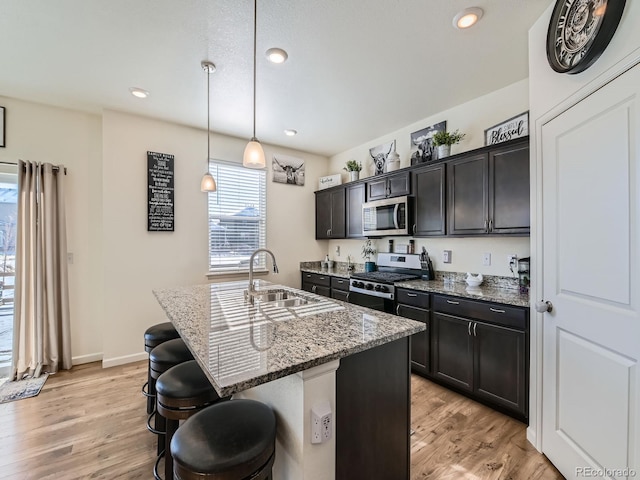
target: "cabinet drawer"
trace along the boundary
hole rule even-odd
[[[303,272],[303,282],[312,283],[318,285],[330,287],[331,276],[322,274]]]
[[[484,320],[496,324],[524,330],[527,328],[527,311],[521,308],[500,304],[480,302],[457,297],[435,295],[433,301],[433,310],[438,312],[447,313],[458,316],[469,317],[475,320]]]
[[[337,277],[333,276],[332,278],[331,276],[331,288],[334,289],[338,290],[347,291],[349,290],[349,279],[347,278]]]
[[[430,308],[430,300],[431,295],[428,293],[415,290],[399,288],[397,290],[397,303],[415,306],[427,309]]]

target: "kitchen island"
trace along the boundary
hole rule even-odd
[[[244,297],[247,282],[231,282],[154,290],[154,294],[220,395],[256,399],[268,404],[276,411],[278,426],[274,479],[409,478],[410,389],[409,336],[426,328],[420,323],[263,281],[257,281],[257,294],[267,291],[284,293],[292,302],[258,300],[253,305]],[[319,444],[311,444],[311,410],[329,405],[335,427],[329,440]]]

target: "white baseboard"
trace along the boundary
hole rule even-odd
[[[530,425],[526,430],[526,437],[530,444],[531,443],[541,454],[541,445],[538,445],[537,434],[537,432]]]
[[[116,366],[148,359],[148,352],[142,352],[134,354],[118,357],[106,359],[103,359],[102,363],[102,367],[107,368]]]
[[[72,357],[72,365],[78,365],[100,361],[104,358],[102,352],[99,353],[96,353]]]

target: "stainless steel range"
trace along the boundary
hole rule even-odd
[[[422,269],[421,259],[423,255],[413,254],[379,253],[377,259],[378,271],[353,273],[350,278],[349,297],[349,302],[355,304],[390,313],[394,313],[395,289],[394,283],[421,278],[430,274]]]

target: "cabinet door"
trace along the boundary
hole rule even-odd
[[[387,198],[388,193],[387,186],[387,178],[380,178],[382,179],[372,180],[366,182],[367,194],[367,200],[369,201],[383,199]]]
[[[365,183],[354,185],[346,188],[346,238],[359,238],[363,236],[362,213],[362,205],[365,201]]]
[[[474,358],[475,369],[474,384],[474,391],[478,396],[527,416],[527,400],[526,349],[524,332],[503,327],[486,324],[479,322],[474,322],[472,329],[475,341]]]
[[[350,292],[341,290],[331,289],[331,298],[339,300],[346,302],[348,302],[348,298]]]
[[[489,154],[489,207],[490,233],[529,233],[530,226],[529,148],[528,143],[516,145],[493,150]]]
[[[471,391],[473,386],[473,336],[469,334],[471,321],[461,318],[433,312],[432,319],[433,375],[440,380],[464,390]]]
[[[315,207],[316,215],[316,239],[325,239],[329,238],[331,227],[331,191],[325,192],[316,192],[316,203]]]
[[[313,293],[327,297],[331,297],[331,291],[330,287],[313,284],[310,291]]]
[[[447,164],[448,189],[449,193],[447,209],[448,213],[448,232],[452,235],[475,235],[488,233],[488,153],[482,153],[454,160]]]
[[[404,172],[392,175],[387,178],[388,188],[388,197],[404,196],[409,195],[411,191],[410,172]]]
[[[413,369],[421,373],[430,373],[430,331],[429,310],[427,310],[403,304],[398,304],[396,313],[400,316],[421,322],[426,325],[426,330],[415,334],[411,336],[411,365]]]
[[[340,238],[344,238],[346,230],[345,199],[345,188],[337,188],[323,192],[316,192],[316,239]]]
[[[331,191],[331,224],[329,238],[345,238],[346,230],[346,216],[345,193],[344,187],[336,190]]]
[[[413,232],[413,236],[434,236],[446,234],[445,211],[446,200],[445,193],[445,164],[439,164],[439,165],[417,169],[413,173],[413,191],[415,199],[415,210]]]

